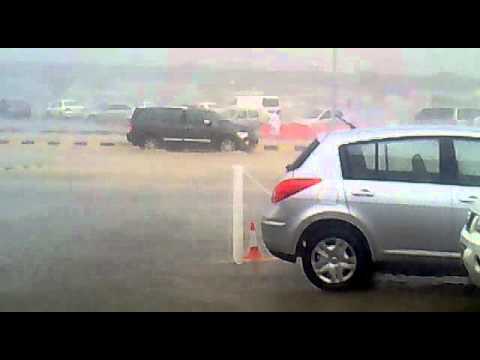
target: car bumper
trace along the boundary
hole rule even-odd
[[[287,224],[283,222],[262,218],[262,238],[265,245],[270,253],[274,256],[282,260],[290,262],[296,262],[296,257],[295,250],[292,251],[291,240],[288,235],[287,229]]]
[[[265,245],[271,254],[283,260],[291,262],[296,262],[296,257],[295,250],[294,241],[289,230],[288,225],[286,222],[263,217],[261,223],[262,238]]]
[[[472,234],[463,228],[461,236],[461,243],[463,248],[462,253],[462,259],[466,269],[473,284],[480,287],[480,242],[472,239]]]

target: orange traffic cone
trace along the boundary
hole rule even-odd
[[[249,247],[247,253],[244,257],[244,261],[258,261],[263,260],[263,256],[259,248],[256,236],[256,227],[254,222],[253,221],[250,223],[249,242]]]

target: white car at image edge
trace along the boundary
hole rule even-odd
[[[462,259],[470,279],[472,283],[478,287],[480,287],[480,203],[476,203],[471,209],[468,215],[466,224],[461,232],[460,242],[462,249]]]

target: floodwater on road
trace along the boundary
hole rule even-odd
[[[116,146],[111,148],[73,147],[62,148],[32,145],[2,146],[2,164],[11,164],[14,168],[7,170],[0,166],[1,203],[0,274],[0,310],[55,311],[149,311],[398,311],[449,311],[479,310],[479,297],[466,294],[462,285],[430,280],[406,280],[402,283],[379,275],[372,289],[347,293],[329,293],[313,288],[303,276],[300,265],[271,260],[261,263],[234,265],[231,256],[232,192],[232,164],[242,164],[259,184],[271,190],[283,173],[285,165],[295,158],[296,153],[266,152],[228,154],[154,151],[149,152],[128,146]],[[257,185],[245,178],[245,222],[252,220],[258,222],[270,197]]]

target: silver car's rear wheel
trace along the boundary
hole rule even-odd
[[[354,250],[345,240],[338,238],[329,238],[320,240],[311,253],[311,265],[320,280],[328,284],[339,284],[347,282],[354,275],[357,265],[356,255]]]
[[[302,264],[304,272],[308,279],[316,286],[322,289],[331,290],[345,290],[359,286],[361,287],[371,284],[372,266],[371,253],[366,240],[363,235],[356,229],[349,225],[333,221],[327,221],[310,227],[302,236],[305,246],[302,252]]]

